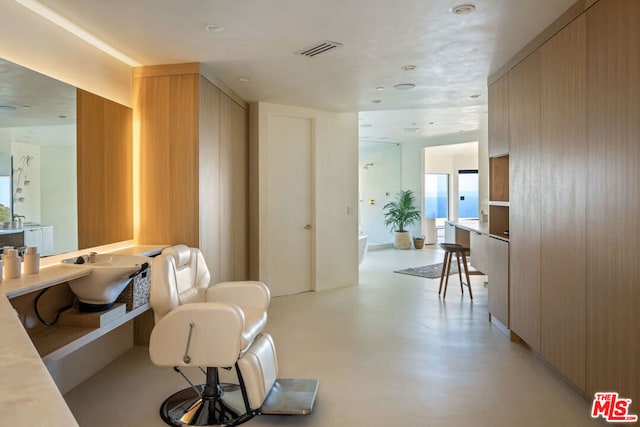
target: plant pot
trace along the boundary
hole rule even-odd
[[[425,241],[425,236],[420,236],[422,237],[413,237],[413,240],[415,249],[421,249],[424,247]]]
[[[408,231],[395,231],[395,237],[394,246],[396,249],[400,249],[404,250],[412,248],[411,247],[411,243],[410,236]]]

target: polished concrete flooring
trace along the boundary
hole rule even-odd
[[[437,296],[438,279],[426,279],[393,273],[393,270],[440,262],[443,253],[428,246],[421,250],[398,251],[392,249],[369,252],[361,266],[359,286],[314,293],[307,293],[272,299],[267,330],[273,335],[277,348],[281,377],[313,377],[321,379],[315,411],[309,416],[260,416],[250,421],[246,426],[416,426],[435,427],[558,426],[562,427],[604,425],[589,416],[590,404],[523,346],[509,341],[505,334],[488,322],[486,276],[472,276],[474,300],[460,294],[457,277],[452,275],[446,302]],[[172,393],[186,386],[184,381],[169,368],[157,367],[150,363],[146,348],[136,347],[67,394],[65,398],[81,426],[164,426],[157,412],[161,402]],[[191,370],[194,380],[202,382],[202,375]]]

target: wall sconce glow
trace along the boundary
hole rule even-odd
[[[109,55],[133,67],[142,65],[126,55],[103,41],[94,36],[67,19],[45,6],[35,0],[14,0],[18,3],[27,8],[65,30],[71,33]]]

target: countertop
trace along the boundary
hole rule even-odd
[[[0,425],[21,425],[30,426],[41,425],[67,427],[78,425],[39,355],[17,316],[8,298],[64,282],[72,278],[90,274],[90,267],[83,269],[69,269],[61,265],[57,263],[42,266],[39,274],[23,275],[18,279],[7,280],[0,284],[0,289],[4,295],[0,295],[0,369],[2,373],[0,381]],[[124,246],[110,245],[108,252],[144,255],[156,253],[162,249],[163,245],[147,246],[134,245]],[[94,249],[87,249],[82,251],[61,255],[60,259],[83,254]]]
[[[501,240],[505,241],[509,241],[508,236],[502,236],[489,233],[489,222],[481,222],[478,220],[463,220],[458,222],[452,221],[444,221],[447,223],[459,228],[485,235]]]

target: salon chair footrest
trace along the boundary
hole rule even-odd
[[[312,412],[316,397],[319,384],[319,379],[283,379],[279,378],[275,382],[263,405],[260,410],[260,413],[266,415],[305,415]]]

